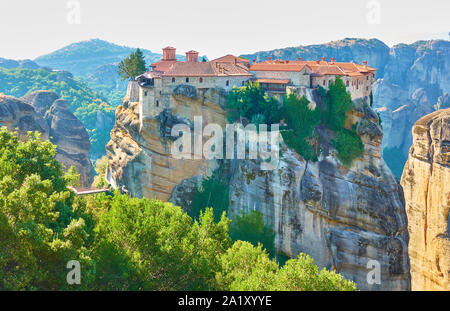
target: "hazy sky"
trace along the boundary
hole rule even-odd
[[[401,42],[411,43],[417,40],[437,37],[447,39],[450,28],[450,0],[322,0],[318,1],[288,0],[162,0],[158,1],[146,0],[0,0],[0,57],[17,59],[34,58],[78,41],[97,38],[128,46],[145,48],[157,52],[163,47],[169,45],[176,47],[179,54],[192,48],[209,57],[216,57],[228,53],[239,54],[285,47],[327,42],[347,37],[378,38],[390,45]]]

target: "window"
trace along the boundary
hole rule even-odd
[[[144,96],[147,96],[148,92],[146,90],[144,93]]]
[[[161,89],[159,92],[160,96],[162,93]]]
[[[189,77],[186,77],[186,83],[189,83]]]
[[[175,78],[173,76],[172,81],[172,83],[175,83]]]
[[[346,87],[349,87],[349,81],[347,79],[346,83]]]
[[[156,100],[156,107],[159,107],[159,102],[160,101]]]
[[[369,76],[367,76],[366,78],[367,82],[369,80]]]
[[[331,80],[328,81],[328,86],[330,86],[331,82]]]
[[[325,81],[324,79],[322,84],[323,84],[324,87],[325,85]]]
[[[226,81],[226,86],[229,86],[229,80]]]
[[[199,79],[199,83],[203,83],[203,78],[201,76]]]
[[[242,81],[242,86],[246,85],[245,84],[245,81]]]

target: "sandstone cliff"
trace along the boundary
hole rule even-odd
[[[181,94],[172,96],[173,109],[168,108],[156,117],[146,117],[143,121],[143,128],[140,127],[138,102],[131,91],[124,100],[122,105],[116,110],[116,122],[111,134],[111,140],[106,146],[109,163],[109,168],[107,172],[107,180],[115,187],[119,188],[123,187],[133,195],[139,197],[155,198],[166,201],[169,199],[174,188],[185,179],[197,175],[207,175],[216,164],[212,161],[194,160],[178,160],[171,157],[171,127],[178,123],[184,123],[192,127],[194,116],[203,116],[203,123],[216,123],[224,126],[226,119],[226,114],[222,108],[225,102],[225,95],[223,90],[210,89],[203,93],[187,96]],[[187,94],[190,90],[189,86],[182,90]]]
[[[436,111],[418,120],[412,129],[413,143],[409,153],[409,157],[404,169],[401,182],[404,190],[408,220],[408,228],[410,237],[409,248],[409,253],[411,264],[411,285],[413,290],[450,290],[450,220],[449,216],[450,202],[450,109]]]
[[[48,139],[57,146],[57,152],[56,159],[68,169],[71,166],[75,166],[80,176],[81,187],[86,187],[90,186],[93,180],[93,176],[92,165],[88,157],[90,146],[88,134],[82,124],[69,110],[66,102],[57,98],[57,94],[47,91],[38,91],[26,95],[21,99],[17,99],[13,97],[7,96],[0,97],[0,126],[6,126],[8,129],[17,131],[20,138],[25,139],[27,131],[41,131],[43,139]]]
[[[261,171],[258,160],[229,160],[220,162],[203,160],[175,160],[170,156],[171,129],[174,124],[183,123],[192,127],[194,116],[203,116],[204,124],[214,122],[223,126],[226,120],[223,108],[225,93],[213,88],[203,93],[184,85],[173,93],[170,100],[170,109],[166,108],[157,116],[144,118],[142,128],[139,119],[139,104],[131,86],[122,106],[116,110],[116,124],[111,133],[111,140],[107,146],[109,165],[106,176],[110,184],[135,196],[168,200],[184,207],[190,204],[194,187],[218,165],[223,165],[230,185],[230,217],[255,208],[263,214],[266,224],[272,227],[276,235],[275,243],[278,251],[293,256],[303,251],[311,255],[320,267],[335,269],[346,277],[357,282],[360,289],[381,290],[408,290],[410,286],[409,263],[407,249],[408,239],[407,224],[402,189],[382,159],[380,148],[383,133],[378,124],[378,117],[365,101],[355,102],[355,110],[351,113],[360,120],[357,130],[365,145],[364,155],[348,169],[337,160],[336,151],[329,142],[324,142],[323,151],[318,162],[307,162],[287,148],[283,153],[277,168],[272,171]],[[381,284],[367,283],[368,263],[374,259],[380,264]]]

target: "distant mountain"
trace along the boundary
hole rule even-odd
[[[3,68],[8,69],[21,68],[34,69],[38,69],[40,66],[36,63],[30,60],[14,60],[10,59],[0,58],[0,67]]]
[[[285,48],[241,55],[250,60],[263,61],[270,57],[291,60],[297,60],[299,56],[306,60],[317,60],[323,57],[329,60],[333,57],[337,61],[362,63],[366,59],[369,66],[377,68],[376,76],[377,80],[373,89],[374,106],[381,114],[384,135],[382,147],[384,159],[394,174],[400,179],[412,141],[411,128],[417,120],[435,110],[450,107],[450,42],[446,40],[419,41],[412,44],[399,44],[390,48],[380,40],[374,39],[363,39],[348,38],[321,44]]]
[[[267,51],[262,51],[251,54],[240,55],[252,61],[254,59],[259,62],[266,60],[270,57],[274,59],[296,60],[300,57],[305,60],[318,60],[324,57],[329,61],[333,56],[337,61],[346,62],[352,62],[362,63],[362,61],[368,61],[369,66],[378,68],[377,76],[383,76],[383,69],[389,58],[389,47],[384,43],[377,39],[368,39],[347,38],[322,44],[283,48]]]
[[[63,48],[46,55],[41,56],[35,59],[35,62],[42,66],[48,66],[57,69],[70,71],[77,76],[87,76],[94,73],[100,66],[111,64],[117,64],[123,59],[136,50],[136,48],[122,46],[98,39],[91,39],[93,40],[84,41],[71,44]],[[141,49],[148,64],[161,58],[161,54],[152,52],[148,50]]]

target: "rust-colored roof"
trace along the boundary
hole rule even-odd
[[[163,76],[253,76],[248,71],[244,65],[225,62],[223,63],[215,62],[177,62],[173,64],[170,70],[164,73]]]
[[[281,71],[294,72],[298,72],[304,69],[307,64],[283,63],[267,63],[263,62],[265,63],[257,63],[252,65],[249,70],[252,71]]]
[[[156,62],[151,64],[152,70],[153,71],[159,71],[164,72],[169,71],[173,64],[177,62],[176,60],[162,60],[158,62]]]
[[[289,84],[290,82],[290,80],[288,79],[285,80],[281,79],[280,80],[276,79],[258,79],[255,81],[259,83],[276,84]]]
[[[251,62],[249,60],[234,56],[234,55],[229,54],[224,56],[223,56],[213,60],[210,61],[213,62],[223,62],[234,63],[235,61],[239,63],[247,64]]]
[[[376,69],[368,66],[353,63],[333,62],[328,62],[323,60],[311,61],[298,61],[282,60],[276,59],[278,60],[269,60],[254,64],[250,68],[251,71],[301,71],[306,65],[310,68],[315,76],[332,75],[362,76],[367,73],[372,73],[376,71]]]

